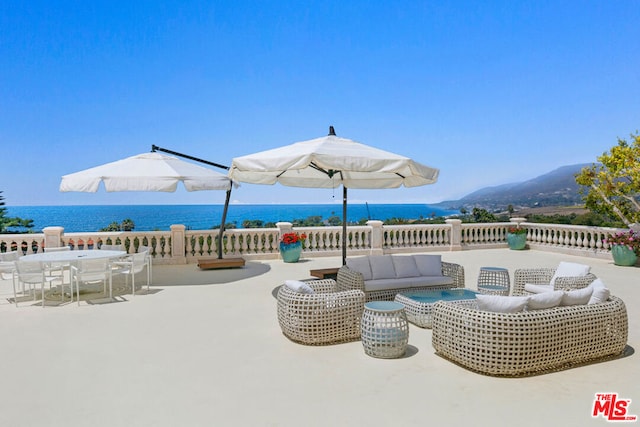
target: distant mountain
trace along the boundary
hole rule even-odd
[[[553,206],[567,206],[584,204],[579,192],[579,186],[575,181],[575,176],[584,167],[592,165],[589,163],[564,166],[545,174],[524,182],[505,184],[481,189],[469,194],[458,200],[444,201],[435,205],[445,208],[451,208],[456,209],[465,208],[469,210],[474,207],[483,208],[489,210],[506,210],[510,204],[515,208]]]

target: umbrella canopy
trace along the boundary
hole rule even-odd
[[[128,191],[150,191],[175,192],[180,181],[187,191],[212,190],[227,190],[231,188],[231,181],[227,176],[204,167],[183,161],[174,157],[164,155],[154,152],[137,155],[99,166],[63,176],[60,186],[60,191],[65,192],[73,191],[82,192],[97,192],[100,183],[103,182],[107,192]]]
[[[366,189],[377,189],[420,186],[435,183],[440,170],[416,162],[409,158],[379,149],[348,139],[337,137],[331,126],[329,136],[300,142],[274,149],[234,158],[229,171],[229,177],[235,181],[259,184],[273,184],[278,183],[288,186],[314,188],[334,188],[343,185],[343,232],[342,241],[343,265],[346,261],[346,224],[347,188]]]
[[[187,191],[216,190],[226,190],[227,192],[217,247],[218,251],[218,258],[222,258],[222,242],[224,230],[224,224],[228,207],[232,185],[232,181],[225,175],[195,164],[189,163],[172,156],[168,156],[155,152],[141,154],[81,171],[63,176],[60,186],[60,192],[97,192],[99,186],[102,181],[107,192],[130,191],[175,192],[180,181]]]

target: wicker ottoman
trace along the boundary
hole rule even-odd
[[[378,358],[397,358],[401,357],[405,354],[408,342],[409,330],[406,316],[403,305],[399,303],[390,301],[373,301],[365,303],[361,326],[361,338],[364,350],[367,355]]]
[[[508,296],[510,292],[510,279],[508,269],[497,267],[481,267],[478,278],[477,287],[479,293],[493,295],[501,295]]]

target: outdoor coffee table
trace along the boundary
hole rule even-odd
[[[403,292],[396,295],[395,301],[404,305],[408,321],[420,327],[427,328],[431,328],[432,320],[432,312],[433,306],[436,302],[441,301],[473,308],[476,307],[476,297],[477,292],[467,289],[442,289],[438,290],[426,290]]]

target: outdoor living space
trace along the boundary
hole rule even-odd
[[[604,417],[591,417],[596,393],[617,393],[618,399],[631,399],[627,415],[640,414],[639,384],[640,368],[635,351],[640,347],[639,268],[615,266],[612,261],[536,250],[517,251],[501,248],[436,252],[443,260],[464,266],[466,288],[475,289],[480,267],[507,267],[512,277],[517,268],[555,267],[562,261],[586,264],[628,308],[629,330],[627,348],[622,356],[569,369],[520,378],[498,378],[472,372],[436,355],[431,343],[432,330],[410,325],[408,352],[400,359],[378,359],[365,355],[361,341],[325,346],[306,346],[292,342],[281,333],[276,314],[276,292],[286,279],[310,279],[309,270],[339,267],[341,257],[302,258],[298,263],[284,263],[280,260],[248,260],[243,268],[201,271],[195,264],[154,266],[151,291],[120,295],[114,302],[86,303],[42,307],[36,302],[14,306],[11,280],[0,281],[0,338],[3,342],[3,385],[0,394],[0,425],[97,426],[260,426],[449,425],[536,426],[542,424],[570,426],[606,425]]]

